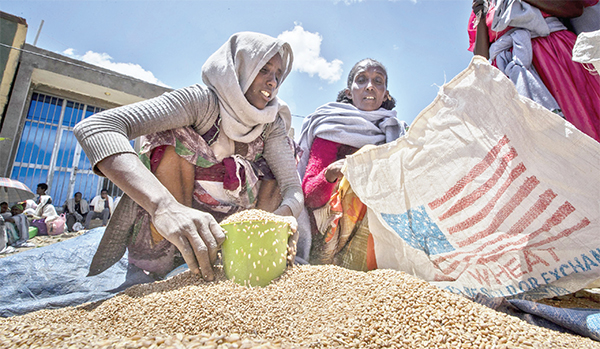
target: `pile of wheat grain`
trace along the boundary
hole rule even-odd
[[[378,270],[366,273],[353,271],[333,266],[303,266],[291,268],[278,280],[263,288],[248,288],[224,279],[220,272],[217,281],[208,283],[188,272],[162,282],[135,286],[104,302],[55,310],[44,310],[17,317],[0,319],[0,347],[43,345],[49,347],[152,347],[249,348],[254,346],[271,347],[339,347],[374,348],[389,347],[422,348],[600,348],[600,344],[590,339],[561,333],[530,325],[518,319],[495,311],[440,289],[404,273],[390,270]]]

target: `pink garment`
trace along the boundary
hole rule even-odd
[[[310,155],[302,185],[305,198],[305,206],[309,208],[318,208],[324,206],[329,200],[336,186],[336,182],[332,183],[328,182],[325,177],[325,170],[330,164],[355,152],[357,148],[352,147],[317,137],[313,141],[310,151]]]
[[[568,30],[552,32],[549,36],[532,39],[533,61],[532,63],[542,80],[559,105],[566,119],[577,128],[591,137],[600,142],[600,76],[596,73],[591,73],[585,65],[572,61],[572,50],[576,40],[576,35]],[[498,39],[505,32],[499,33],[491,31],[491,25],[495,9],[491,8],[487,15],[486,22],[491,43]],[[473,25],[475,16],[472,12],[468,29],[470,41],[469,50],[473,50],[475,40],[476,30]],[[598,0],[590,0],[588,5],[594,5]]]

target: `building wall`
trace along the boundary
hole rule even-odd
[[[13,86],[11,97],[7,105],[6,114],[0,137],[7,139],[10,146],[6,146],[6,140],[0,150],[0,176],[9,177],[10,173],[31,97],[35,89],[74,99],[100,107],[107,108],[133,103],[157,96],[171,89],[148,83],[54,53],[25,43],[21,54],[20,63]]]
[[[0,134],[0,138],[5,138],[0,149],[0,176],[16,178],[12,171],[17,153],[21,151],[20,157],[23,158],[22,151],[29,151],[23,147],[19,148],[25,125],[31,130],[31,113],[28,118],[29,109],[40,95],[55,97],[70,103],[80,104],[86,106],[93,106],[95,110],[107,109],[140,101],[157,96],[171,90],[98,67],[27,44],[24,44],[20,55],[18,69],[15,76],[5,113],[5,117]],[[56,137],[56,143],[60,142],[60,138]],[[62,203],[55,202],[56,207]],[[35,96],[34,100],[32,105],[32,96]],[[55,150],[60,147],[57,143]],[[56,153],[51,155],[56,158]],[[28,142],[32,142],[30,136]],[[84,116],[89,116],[89,112]]]
[[[1,127],[5,109],[8,99],[11,85],[15,75],[20,54],[19,50],[13,48],[22,48],[25,42],[27,30],[27,24],[25,19],[2,12],[0,12],[0,46],[0,129]]]

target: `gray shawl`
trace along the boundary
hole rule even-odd
[[[248,102],[244,95],[254,80],[260,70],[277,53],[281,54],[284,65],[284,70],[280,83],[282,83],[291,70],[293,59],[290,44],[263,34],[248,32],[242,32],[235,34],[206,61],[202,68],[202,78],[207,87],[218,95],[222,129],[229,138],[239,142],[248,143],[256,139],[264,131],[264,126],[273,122],[278,115],[284,120],[288,131],[291,126],[291,113],[287,105],[276,97],[270,102],[265,109],[259,110]]]
[[[19,240],[17,241],[22,242],[27,241],[29,237],[29,225],[28,220],[25,215],[21,213],[22,214],[15,215],[11,217],[15,222],[15,225],[20,235]]]
[[[298,167],[301,179],[304,176],[312,144],[316,137],[358,148],[368,144],[380,145],[394,140],[403,135],[407,126],[406,122],[397,120],[396,111],[381,108],[374,111],[363,111],[348,103],[332,102],[319,107],[314,113],[306,117],[303,123],[300,135],[300,145],[303,151]]]

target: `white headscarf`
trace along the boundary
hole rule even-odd
[[[48,195],[41,195],[40,198],[40,202],[35,211],[33,215],[34,219],[39,219],[46,218],[46,221],[49,222],[59,217],[52,203],[51,197]]]
[[[283,119],[289,131],[291,124],[291,113],[287,105],[276,97],[268,103],[267,107],[260,110],[249,103],[244,95],[254,80],[260,70],[277,52],[281,55],[283,62],[283,72],[279,84],[281,84],[290,72],[292,67],[293,55],[290,45],[284,41],[262,34],[250,32],[242,32],[235,34],[206,61],[202,68],[202,78],[207,87],[217,94],[219,102],[221,121],[221,128],[228,137],[235,141],[247,143],[256,139],[263,132],[264,125],[274,122],[278,114]],[[273,93],[278,93],[278,87]]]

